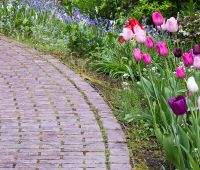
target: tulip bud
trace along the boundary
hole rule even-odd
[[[174,56],[179,58],[180,57],[182,56],[182,52],[181,48],[174,48],[173,52]]]
[[[158,54],[164,57],[166,57],[168,54],[169,53],[166,42],[160,41],[162,42],[158,42],[156,45],[157,50]]]
[[[142,57],[143,60],[146,65],[152,64],[151,63],[151,58],[149,54],[143,54]]]
[[[176,73],[177,77],[181,79],[185,78],[186,74],[186,73],[183,67],[179,66],[181,67],[177,67],[176,69]]]
[[[160,26],[164,23],[164,19],[160,12],[155,12],[152,14],[152,18],[153,22],[156,26]]]
[[[197,84],[194,78],[195,77],[189,77],[187,81],[187,87],[190,92],[194,93],[198,91],[198,89],[199,89]]]
[[[186,67],[194,65],[193,64],[193,58],[191,53],[184,53],[182,56],[184,64]]]
[[[142,60],[142,56],[141,52],[139,48],[135,48],[137,49],[134,49],[134,57],[135,61],[139,61]]]
[[[134,27],[135,38],[137,42],[141,44],[145,43],[146,37],[146,32],[143,30],[137,25]]]
[[[200,57],[196,57],[198,56],[194,57],[194,61],[193,65],[195,68],[200,69]]]
[[[168,103],[174,113],[178,116],[180,116],[187,112],[188,107],[187,106],[186,100],[184,96],[176,96],[178,97],[174,97],[168,100]]]
[[[193,53],[196,55],[200,54],[200,44],[195,44],[197,45],[194,45],[193,49]]]
[[[155,47],[154,46],[154,43],[152,38],[150,37],[146,38],[146,42],[145,40],[146,44],[146,47],[151,48]]]
[[[131,40],[134,36],[133,31],[131,29],[127,28],[123,28],[122,33],[120,33],[120,37],[121,35],[126,41]]]
[[[178,25],[177,20],[173,17],[172,17],[166,21],[166,27],[167,31],[172,32],[177,32],[178,30]]]
[[[128,19],[129,23],[132,27],[132,29],[137,25],[142,29],[144,29],[140,23],[139,23],[137,19],[133,18],[135,19]]]

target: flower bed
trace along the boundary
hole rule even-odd
[[[101,73],[119,80],[123,88],[128,90],[132,84],[139,83],[134,89],[140,87],[145,97],[145,110],[133,112],[125,108],[119,116],[121,120],[127,123],[136,122],[142,126],[146,125],[154,130],[153,132],[164,148],[167,159],[173,163],[179,169],[199,169],[200,159],[200,144],[199,140],[200,136],[200,118],[199,114],[200,104],[199,94],[200,76],[199,71],[200,67],[199,40],[198,36],[193,40],[190,39],[190,44],[184,43],[179,39],[184,31],[185,26],[180,27],[176,18],[172,17],[166,20],[159,11],[152,14],[152,19],[155,26],[146,25],[144,17],[142,24],[135,19],[129,19],[119,34],[119,28],[112,22],[105,19],[94,17],[94,19],[82,14],[78,9],[74,9],[70,15],[64,7],[52,0],[45,1],[33,0],[19,0],[4,2],[0,10],[0,32],[20,39],[28,39],[33,42],[36,46],[48,51],[55,53],[68,54],[61,56],[64,58],[70,54],[74,55],[74,52],[80,57],[87,61],[87,67]],[[197,36],[199,31],[198,22],[199,20],[197,16],[194,21],[194,25],[197,25]],[[118,40],[118,34],[122,37]],[[137,122],[142,119],[142,123]]]
[[[121,43],[134,39],[137,43],[138,48],[134,48],[133,57],[137,66],[139,77],[138,83],[144,92],[148,105],[148,114],[151,116],[149,120],[154,128],[154,131],[157,138],[163,146],[167,159],[175,165],[177,169],[193,169],[197,170],[200,169],[200,103],[199,90],[198,86],[200,85],[200,45],[197,44],[188,52],[183,49],[183,55],[181,48],[177,48],[179,44],[173,42],[177,32],[178,30],[178,22],[173,16],[165,22],[164,18],[159,11],[152,14],[152,19],[154,24],[161,33],[155,40],[150,33],[146,38],[146,31],[136,19],[132,20],[129,20],[129,25],[124,26],[123,31],[120,35],[124,37],[118,41]],[[173,33],[170,38],[166,38],[165,31]],[[142,68],[147,70],[144,74]]]

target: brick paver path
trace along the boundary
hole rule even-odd
[[[90,85],[68,68],[56,59],[51,56],[44,55],[29,47],[0,36],[0,170],[110,170],[130,170],[128,151],[123,132],[106,103],[102,98]]]

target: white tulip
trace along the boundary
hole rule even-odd
[[[195,77],[189,77],[187,81],[187,87],[190,92],[194,93],[198,91],[198,89],[199,89],[197,84],[194,78]]]
[[[133,31],[127,28],[123,28],[122,33],[120,33],[120,36],[124,36],[123,37],[126,41],[131,40],[134,36]]]

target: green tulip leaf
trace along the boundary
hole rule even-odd
[[[180,154],[178,149],[174,141],[174,136],[173,138],[172,134],[165,134],[167,135],[163,135],[163,146],[168,160],[172,162],[177,166],[175,167],[179,167],[180,165],[180,158],[179,154]]]
[[[150,93],[152,94],[153,93],[153,89],[152,85],[150,81],[143,77],[142,76],[142,80]]]
[[[190,151],[190,147],[189,138],[188,134],[183,130],[183,128],[178,125],[177,124],[178,129],[178,133],[180,142],[188,151]]]
[[[184,150],[188,157],[190,162],[190,164],[193,170],[200,170],[199,164],[195,162],[193,158],[186,148],[185,147],[181,145],[181,148]]]
[[[181,94],[184,93],[185,93],[189,90],[186,89],[181,89],[176,92]]]

